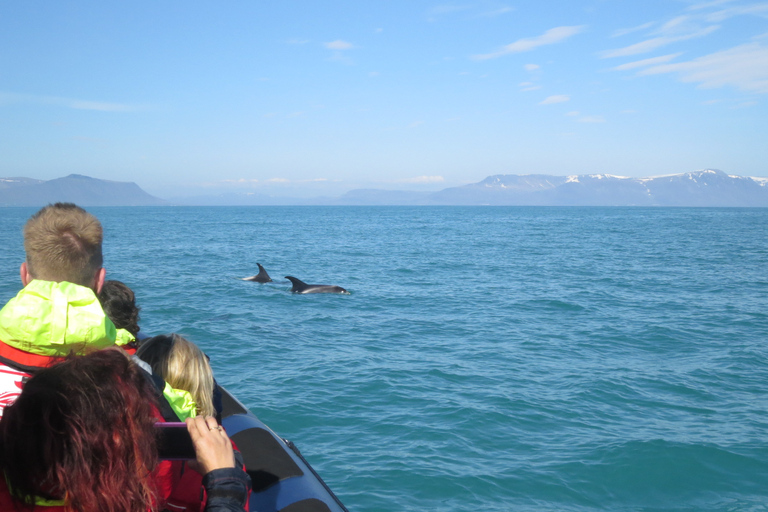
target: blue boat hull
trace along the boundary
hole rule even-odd
[[[235,442],[245,461],[246,470],[252,478],[253,490],[250,502],[250,510],[262,512],[349,512],[328,487],[291,442],[279,437],[227,391],[221,387],[223,407],[222,423],[231,439]]]

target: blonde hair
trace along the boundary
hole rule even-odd
[[[94,277],[103,264],[102,248],[103,230],[97,218],[74,204],[70,203],[56,203],[42,208],[29,219],[23,229],[27,268],[30,275],[35,279],[51,281],[66,281],[89,287],[93,286]]]
[[[195,344],[176,333],[168,335],[159,335],[142,341],[135,355],[150,365],[153,373],[158,375],[173,388],[189,392],[196,405],[197,414],[215,416],[216,412],[213,403],[214,377],[207,357]]]
[[[213,403],[214,376],[206,355],[192,342],[177,334],[172,334],[172,346],[165,361],[163,372],[163,378],[171,387],[184,390],[189,392],[197,406],[197,415],[212,416],[216,414]]]

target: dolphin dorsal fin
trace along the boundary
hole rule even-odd
[[[299,279],[292,276],[286,276],[284,277],[293,283],[292,291],[300,291],[305,289],[309,286],[307,284]]]
[[[257,277],[262,279],[265,281],[272,281],[267,272],[264,268],[260,263],[257,263],[259,270]]]

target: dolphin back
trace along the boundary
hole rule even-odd
[[[285,276],[293,285],[291,292],[300,294],[317,293],[331,293],[348,294],[349,292],[340,286],[316,284],[308,284],[292,276]]]

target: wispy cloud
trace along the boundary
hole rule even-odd
[[[553,95],[546,98],[538,104],[541,105],[546,105],[560,103],[570,101],[570,97],[567,95]]]
[[[23,94],[0,92],[0,103],[22,103],[45,104],[78,110],[88,110],[104,112],[131,112],[146,109],[143,107],[119,103],[95,101],[49,96],[42,96]]]
[[[705,17],[708,21],[718,23],[726,20],[732,17],[744,15],[755,15],[763,17],[768,17],[768,3],[763,3],[746,6],[738,6],[720,10],[709,14]]]
[[[583,31],[585,26],[563,26],[550,29],[540,36],[531,38],[520,39],[515,42],[505,46],[495,52],[487,54],[476,55],[471,58],[477,60],[486,60],[500,57],[509,54],[526,52],[531,51],[541,46],[559,43]]]
[[[766,94],[768,90],[768,48],[757,42],[742,45],[726,50],[710,54],[687,62],[654,66],[641,70],[638,75],[651,75],[669,73],[677,73],[681,82],[694,83],[699,83],[701,88],[717,88],[725,86],[732,86],[744,91]]]
[[[655,37],[632,45],[617,49],[605,51],[599,55],[603,58],[610,58],[634,55],[649,52],[670,44],[677,42],[705,36],[717,30],[719,26],[711,26],[700,30],[682,35],[666,36]]]
[[[440,5],[433,7],[430,11],[431,14],[437,15],[448,14],[467,10],[472,7],[469,5],[444,4],[446,5]]]
[[[424,184],[441,183],[445,181],[443,176],[419,176],[418,177],[408,178],[397,181],[403,183],[420,184]]]
[[[655,65],[668,62],[683,54],[681,53],[676,53],[632,62],[621,65],[613,68],[615,70],[620,71]]]
[[[509,13],[516,10],[512,7],[502,7],[500,8],[480,13],[479,17],[495,17]]]
[[[695,4],[687,8],[689,11],[693,11],[710,8],[711,7],[716,7],[725,4],[733,2],[735,0],[715,0],[711,1],[698,4]]]
[[[525,92],[530,91],[537,90],[541,89],[541,86],[536,84],[532,82],[523,82],[519,84],[519,87],[521,87],[521,91]]]
[[[607,121],[601,116],[585,116],[578,119],[578,122],[585,123],[603,123]]]
[[[325,48],[335,50],[346,50],[354,48],[352,44],[346,41],[340,40],[333,41],[324,43]]]
[[[246,185],[250,185],[259,183],[259,179],[253,179],[240,178],[236,179],[225,179],[220,182],[229,185],[235,185],[239,186]],[[208,185],[213,186],[216,184],[214,183],[208,183]]]
[[[106,112],[128,112],[136,110],[134,107],[128,105],[122,104],[89,101],[77,100],[65,100],[66,105],[73,109],[84,110],[92,110]]]
[[[615,30],[611,37],[620,37],[632,33],[648,29],[654,25],[654,22],[650,22],[634,27]]]

